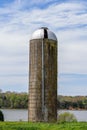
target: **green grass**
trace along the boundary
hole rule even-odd
[[[0,122],[0,130],[87,130],[87,122],[83,122],[71,123],[65,123],[61,124],[51,123],[35,123],[21,122]]]

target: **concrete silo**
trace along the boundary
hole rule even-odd
[[[42,27],[34,32],[31,37],[30,42],[30,50],[29,67],[29,99],[28,120],[31,121],[35,122],[40,121],[49,122],[53,122],[57,120],[57,39],[54,33],[47,28],[46,27]]]

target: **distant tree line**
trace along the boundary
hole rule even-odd
[[[77,109],[75,110],[82,109],[87,109],[87,96],[73,96],[75,97],[71,96],[58,96],[57,103],[59,109],[70,109],[68,110]]]
[[[4,93],[0,91],[0,108],[9,108],[14,109],[12,108],[24,109],[28,108],[28,93],[23,93],[9,92],[11,91],[7,92]],[[68,110],[77,109],[87,109],[87,96],[73,96],[75,97],[69,96],[63,96],[59,95],[57,98],[57,108],[60,109],[70,109]]]
[[[15,108],[28,108],[28,94],[26,93],[21,93],[11,92],[7,92],[5,93],[0,93],[0,108],[12,108],[10,109]]]

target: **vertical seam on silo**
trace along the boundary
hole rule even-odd
[[[43,121],[44,119],[44,47],[43,38],[42,40],[42,109]]]

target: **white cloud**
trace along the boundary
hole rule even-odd
[[[82,30],[84,29],[73,29],[75,30],[60,32],[63,34],[59,36],[59,41],[60,39],[59,44],[59,71],[63,73],[87,73],[87,68],[86,70],[87,62],[86,56],[87,54],[87,46],[86,48],[87,44],[86,45],[87,41],[86,36],[87,32],[86,34],[86,29]],[[63,37],[64,39],[61,38]]]
[[[32,10],[27,10],[21,11],[20,8],[17,8],[15,11],[12,4],[12,7],[9,11],[9,7],[10,6],[6,7],[6,12],[8,8],[9,12],[10,10],[10,14],[9,21],[5,22],[7,26],[5,26],[5,29],[10,30],[11,28],[15,30],[17,28],[19,32],[20,30],[23,26],[23,31],[24,29],[25,31],[26,27],[28,27],[30,31],[31,30],[35,28],[44,24],[44,25],[48,25],[55,30],[55,28],[66,27],[66,28],[70,27],[74,25],[85,24],[87,23],[87,18],[86,20],[87,14],[85,12],[86,8],[85,5],[78,3],[80,4],[74,3],[65,3],[61,4],[56,4],[52,5],[47,8],[42,10],[42,9],[35,8]],[[83,14],[78,14],[78,13],[82,13]],[[5,11],[5,7],[3,10]],[[32,4],[34,2],[33,0]]]
[[[54,4],[49,5],[45,8],[41,9],[40,6],[41,3],[45,2],[45,4],[49,2],[52,2],[52,0],[48,1],[49,0],[35,2],[37,1],[35,0],[31,1],[25,0],[26,1],[20,0],[15,0],[14,3],[7,4],[3,7],[0,8],[0,70],[5,76],[5,72],[7,74],[20,74],[27,73],[28,71],[28,48],[30,36],[34,30],[41,26],[48,26],[49,29],[53,30],[56,34],[58,38],[59,43],[58,48],[59,46],[59,73],[87,73],[87,68],[86,70],[87,62],[86,56],[87,54],[86,46],[87,40],[87,27],[86,29],[87,19],[86,4],[83,3],[85,2],[78,3],[80,2],[73,2],[59,3],[55,2]],[[27,9],[25,9],[25,8],[27,4]],[[35,6],[35,5],[39,5],[39,6]]]
[[[0,81],[3,81],[1,82],[0,83],[0,89],[1,89],[5,91],[15,91],[19,92],[28,91],[28,81],[27,83],[28,78],[25,76],[11,76],[7,77],[3,76],[5,77],[0,77]]]
[[[58,91],[60,95],[70,95],[68,96],[73,95],[71,96],[78,95],[82,95],[86,96],[87,95],[86,91],[87,93],[87,74],[60,74],[59,77],[59,82]]]

